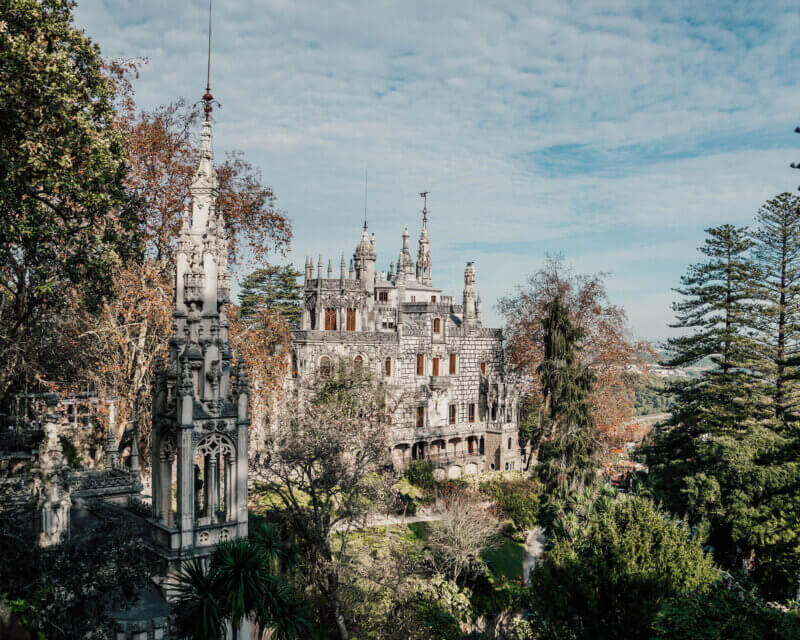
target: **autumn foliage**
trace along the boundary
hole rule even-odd
[[[530,394],[541,397],[541,381],[538,369],[544,357],[544,329],[545,305],[560,295],[569,311],[571,321],[584,332],[580,345],[581,358],[590,368],[597,379],[590,399],[594,421],[601,433],[612,436],[625,436],[623,427],[635,414],[633,403],[633,387],[638,376],[646,367],[645,356],[650,350],[649,344],[631,338],[624,309],[608,301],[603,274],[579,275],[564,265],[563,259],[550,257],[542,269],[535,273],[511,295],[500,300],[499,308],[506,321],[505,333],[510,364],[528,383]]]

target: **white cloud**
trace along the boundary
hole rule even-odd
[[[460,293],[464,260],[477,258],[486,314],[494,322],[493,301],[539,264],[546,248],[561,250],[584,270],[612,269],[610,288],[642,335],[661,336],[669,319],[669,291],[702,239],[703,227],[724,222],[748,223],[760,203],[774,193],[795,188],[799,178],[786,165],[800,156],[792,131],[800,93],[792,76],[800,18],[791,3],[716,3],[582,2],[414,2],[306,3],[277,1],[231,0],[215,5],[212,89],[224,106],[217,113],[217,149],[241,149],[261,168],[295,223],[294,261],[301,264],[306,253],[334,256],[353,251],[363,210],[363,171],[370,168],[369,213],[383,267],[396,258],[403,226],[418,229],[418,191],[429,188],[435,278],[439,285]],[[76,18],[111,56],[148,56],[150,63],[136,87],[140,103],[150,107],[177,97],[199,98],[204,88],[207,5],[202,1],[176,3],[82,0]],[[455,254],[449,247],[477,243],[528,243],[532,252]],[[560,144],[576,149],[567,166],[544,171],[540,162]],[[630,246],[651,234],[653,243]],[[660,247],[648,262],[647,246]]]

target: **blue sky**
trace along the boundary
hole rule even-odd
[[[672,288],[696,254],[706,227],[723,223],[749,224],[760,205],[772,195],[797,188],[800,178],[787,164],[800,159],[797,67],[800,56],[800,14],[794,2],[637,2],[633,0],[526,2],[305,2],[297,0],[215,0],[212,90],[221,103],[215,133],[216,153],[240,148],[255,163],[293,221],[295,237],[289,259],[302,268],[305,254],[350,255],[358,241],[363,217],[364,169],[369,171],[368,219],[377,239],[379,269],[396,259],[405,225],[415,242],[420,223],[420,191],[429,190],[430,230],[435,284],[460,297],[465,261],[475,260],[486,322],[500,324],[493,304],[542,263],[546,253],[562,253],[579,272],[607,271],[610,299],[626,308],[635,334],[654,339],[668,334]],[[109,56],[146,57],[150,60],[136,86],[139,103],[148,108],[181,96],[199,100],[205,84],[207,4],[202,0],[80,0],[75,19]]]

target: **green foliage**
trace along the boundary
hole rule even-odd
[[[726,588],[720,588],[711,593],[687,594],[667,600],[655,618],[653,640],[726,640],[733,638],[740,640],[797,640],[800,636],[800,612],[796,609],[785,611],[768,606],[751,594],[735,592]]]
[[[246,322],[254,318],[258,311],[267,309],[277,312],[286,323],[293,329],[299,328],[301,313],[302,287],[297,281],[301,273],[288,264],[283,266],[270,266],[258,269],[246,276],[241,283],[240,303],[241,307],[241,316]]]
[[[538,482],[531,478],[516,480],[494,480],[481,483],[480,488],[481,492],[492,498],[497,505],[503,517],[511,520],[516,530],[522,535],[528,530],[536,526],[540,504],[540,494],[541,488]]]
[[[3,559],[0,563],[0,582],[10,601],[25,602],[24,616],[29,628],[35,629],[51,640],[69,640],[87,637],[101,637],[106,629],[108,612],[123,603],[132,600],[139,590],[149,584],[149,577],[154,568],[148,560],[145,543],[118,522],[109,521],[67,543],[47,549],[39,548],[33,532],[5,529],[12,522],[7,518],[0,529],[0,543]]]
[[[580,341],[584,336],[583,330],[573,324],[569,317],[569,312],[560,296],[556,296],[545,305],[546,315],[542,322],[544,333],[544,358],[538,370],[541,381],[545,422],[542,427],[543,441],[539,449],[539,471],[541,479],[552,488],[564,490],[573,483],[583,484],[593,481],[595,464],[592,458],[596,441],[595,426],[589,399],[595,380],[594,374],[581,361],[579,355]]]
[[[73,2],[66,0],[0,0],[0,13],[4,26],[0,34],[0,287],[5,292],[0,302],[0,358],[7,366],[0,370],[0,397],[26,368],[25,351],[20,343],[45,338],[48,317],[76,288],[92,306],[109,292],[114,269],[121,261],[139,255],[141,246],[136,207],[125,189],[126,161],[122,133],[115,128],[114,85],[105,75],[99,49],[73,22]]]
[[[58,439],[61,446],[62,452],[66,460],[67,464],[76,469],[82,468],[83,464],[82,456],[72,441],[66,435],[59,435]]]
[[[292,640],[308,637],[310,626],[304,606],[293,593],[283,578],[273,574],[271,556],[276,546],[273,534],[263,529],[254,540],[239,539],[219,544],[209,564],[194,558],[183,565],[174,586],[177,599],[177,624],[182,635],[193,640],[221,640],[224,636],[225,622],[230,623],[235,630],[245,617],[251,617],[264,629],[273,628],[273,637],[283,640]]]
[[[792,350],[788,324],[781,339],[780,312],[775,311],[776,304],[787,313],[791,308],[786,299],[781,303],[781,293],[795,295],[780,285],[780,272],[788,273],[785,285],[791,285],[794,271],[800,256],[786,251],[791,235],[799,232],[795,207],[788,196],[769,203],[761,215],[756,248],[744,229],[726,225],[710,230],[702,250],[707,260],[691,266],[678,291],[685,299],[675,305],[677,327],[690,330],[669,342],[673,364],[684,365],[708,357],[716,366],[692,380],[675,384],[676,400],[670,425],[657,432],[643,451],[650,470],[646,489],[674,512],[707,529],[716,559],[726,568],[738,570],[744,563],[766,597],[784,599],[795,596],[800,562],[797,551],[800,538],[800,432],[795,422],[775,417],[790,413],[791,389],[789,367],[784,367],[782,399],[778,401],[778,363],[785,363],[787,351],[777,356],[779,343]]]
[[[413,485],[425,490],[433,489],[436,485],[436,481],[433,474],[433,469],[429,461],[423,460],[417,460],[411,462],[406,469],[403,476]]]
[[[550,530],[549,549],[545,561],[537,565],[531,576],[530,605],[540,630],[549,632],[549,637],[601,640],[623,637],[638,640],[648,640],[653,620],[666,599],[684,593],[707,593],[718,579],[717,569],[687,525],[672,519],[647,499],[636,496],[611,497],[602,493],[587,501],[577,500],[556,518]]]
[[[649,415],[668,412],[673,408],[676,399],[671,390],[674,384],[681,380],[676,378],[663,378],[651,376],[640,378],[635,387],[634,394],[634,404],[637,415]]]

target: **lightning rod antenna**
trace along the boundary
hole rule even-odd
[[[364,204],[364,230],[367,231],[367,196],[368,174],[366,167],[365,169],[365,181]]]
[[[205,92],[202,99],[204,103],[205,121],[209,121],[210,115],[213,109],[212,104],[214,100],[210,90],[210,68],[211,52],[212,4],[212,0],[209,0],[208,38],[207,74],[207,84]]]

